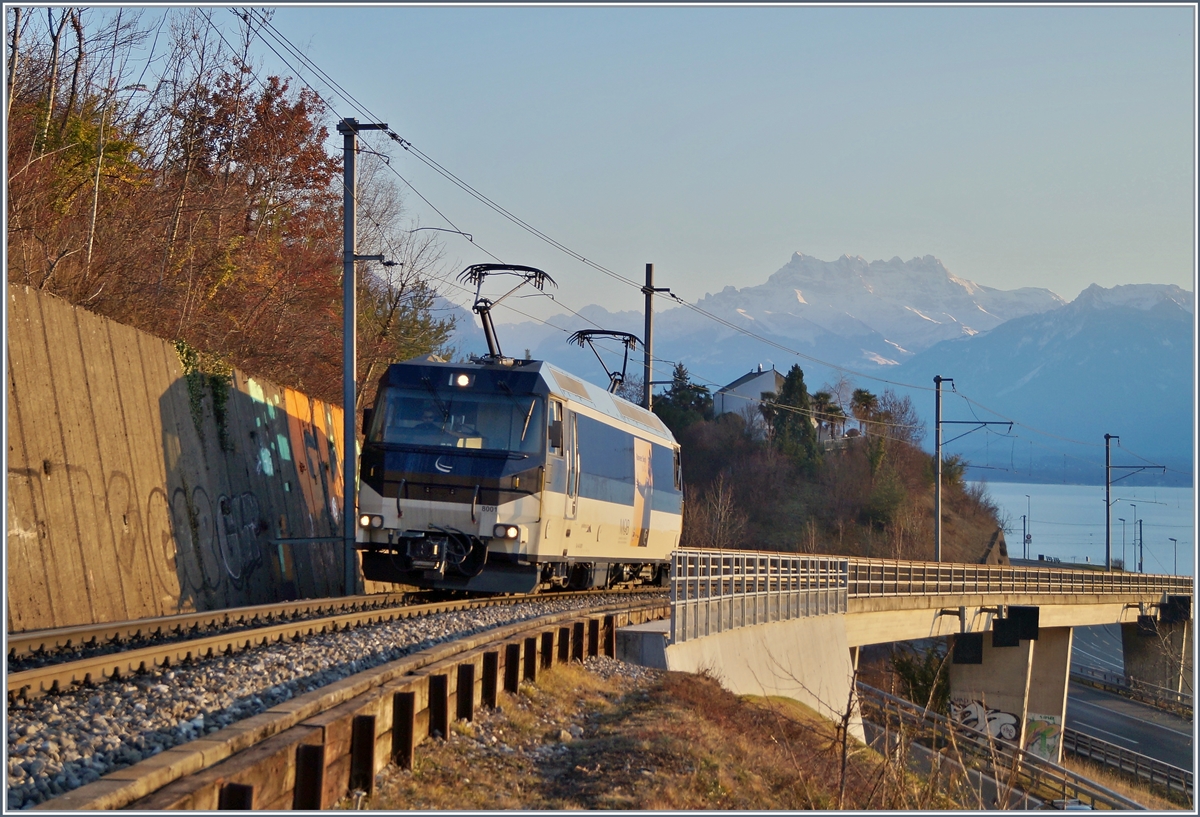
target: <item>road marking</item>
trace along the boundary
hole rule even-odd
[[[1073,704],[1093,707],[1101,710],[1110,715],[1135,720],[1140,724],[1152,726],[1180,735],[1191,737],[1191,732],[1180,730],[1154,722],[1150,720],[1139,718],[1093,703],[1076,698],[1070,701],[1069,705]]]
[[[1090,659],[1094,662],[1093,666],[1100,669],[1118,672],[1123,672],[1123,665],[1119,665],[1103,655],[1091,651],[1087,649],[1081,649],[1077,647],[1076,651]],[[1077,662],[1081,664],[1084,662]]]
[[[1130,739],[1115,733],[1093,726],[1087,726],[1087,732],[1095,731],[1109,735],[1121,741],[1134,745],[1139,745],[1138,741]],[[1082,732],[1083,730],[1077,730]]]

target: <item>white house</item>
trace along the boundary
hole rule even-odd
[[[725,413],[737,413],[754,422],[759,416],[758,408],[764,393],[779,394],[786,378],[773,367],[765,372],[760,364],[756,371],[752,371],[718,390],[713,397],[713,412],[715,417]]]

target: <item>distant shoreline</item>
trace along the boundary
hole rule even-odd
[[[1044,485],[1062,485],[1088,487],[1101,487],[1105,484],[1102,475],[1096,479],[1081,479],[1079,474],[1070,474],[1067,479],[1055,478],[1044,472],[1024,475],[1000,474],[989,472],[987,469],[967,466],[965,480],[972,482],[1031,484]],[[1140,476],[1136,483],[1129,483],[1135,487],[1146,488],[1168,487],[1173,488],[1194,488],[1194,480],[1182,474],[1157,474],[1149,473]]]

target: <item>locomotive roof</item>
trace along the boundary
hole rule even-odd
[[[430,355],[409,360],[399,365],[416,365],[448,369],[522,373],[536,376],[540,388],[534,387],[533,391],[546,391],[567,401],[584,405],[619,422],[631,424],[643,432],[674,444],[674,436],[657,415],[594,384],[586,381],[546,361],[515,361],[510,365],[482,362],[450,363]]]

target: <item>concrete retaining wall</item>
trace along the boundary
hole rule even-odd
[[[708,672],[728,690],[740,695],[781,696],[798,700],[835,722],[840,722],[849,702],[854,678],[854,668],[846,636],[844,615],[826,615],[738,628],[666,646],[667,669],[685,672]],[[865,737],[855,695],[849,732],[863,742]]]
[[[24,287],[8,287],[7,386],[7,604],[9,632],[112,621],[297,598],[340,595],[343,581],[341,544],[272,544],[271,538],[340,535],[343,506],[341,473],[342,409],[234,371],[219,428],[210,387],[191,393],[173,344],[77,308],[60,299]]]

